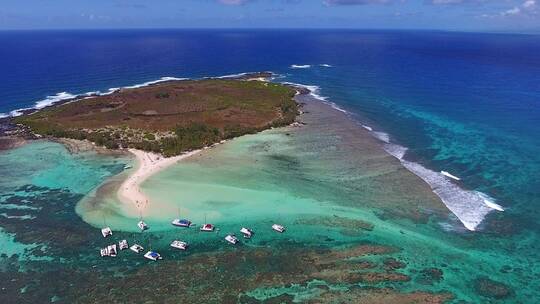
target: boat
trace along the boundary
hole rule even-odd
[[[237,237],[233,234],[230,234],[225,237],[225,239],[226,241],[234,245],[236,245],[239,241]]]
[[[277,224],[273,224],[272,227],[272,229],[280,233],[283,233],[285,231],[285,227],[281,225]]]
[[[216,227],[212,224],[205,224],[201,226],[200,231],[209,232],[213,232],[215,228]]]
[[[162,258],[160,254],[156,252],[152,251],[148,251],[144,256],[146,258],[154,261],[161,260]]]
[[[201,226],[200,230],[206,232],[210,232],[214,231],[215,227],[213,224],[208,224],[206,220],[206,213],[205,215],[205,219],[204,222],[206,223]]]
[[[144,249],[141,245],[135,244],[131,246],[130,249],[131,250],[136,253],[141,253]]]
[[[240,232],[243,234],[244,238],[250,238],[252,237],[254,233],[251,229],[243,227],[243,228],[240,229]]]
[[[171,243],[171,247],[182,250],[187,250],[188,246],[189,246],[188,243],[179,240],[175,240]]]
[[[127,249],[129,248],[127,240],[121,240],[119,243],[119,249],[122,250]]]
[[[130,169],[133,167],[131,165],[127,165],[127,163],[124,167],[125,170]]]
[[[112,235],[112,231],[110,227],[106,227],[102,229],[101,228],[101,232],[104,238],[108,237],[108,236]]]
[[[110,245],[105,248],[102,248],[100,251],[101,256],[104,257],[108,256],[112,257],[116,257],[117,253],[117,249],[116,244],[112,244],[114,245]]]
[[[186,219],[175,219],[171,222],[172,224],[173,225],[179,227],[190,227],[192,224],[192,222]]]
[[[144,231],[150,228],[148,226],[144,221],[141,221],[143,220],[139,221],[137,225],[141,231]]]
[[[441,174],[452,179],[459,181],[461,180],[460,178],[454,175],[453,175],[446,171],[441,171]]]

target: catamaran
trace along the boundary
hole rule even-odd
[[[119,243],[119,249],[121,250],[128,249],[129,247],[127,240],[121,240]]]
[[[188,246],[189,246],[188,243],[179,240],[175,240],[171,243],[171,247],[182,250],[187,250]]]
[[[206,232],[210,232],[214,231],[215,227],[213,224],[205,224],[201,226],[200,230]]]
[[[137,225],[141,231],[144,231],[150,228],[148,226],[143,220],[140,220]]]
[[[202,225],[200,229],[202,231],[206,232],[210,232],[214,231],[215,227],[213,224],[210,224],[206,223],[206,213],[205,216],[205,224]]]
[[[131,250],[136,253],[141,253],[144,249],[141,245],[135,244],[131,246],[130,249]]]
[[[239,241],[237,237],[233,234],[230,234],[225,237],[225,239],[226,241],[234,245],[236,245]]]
[[[174,219],[171,223],[172,223],[172,225],[179,227],[189,227],[193,224],[192,223],[190,220],[186,219],[181,219],[180,216],[180,207],[178,210],[178,218]]]
[[[273,224],[272,227],[272,229],[280,233],[283,233],[285,231],[285,227],[281,225],[277,224]]]
[[[190,227],[192,224],[192,222],[186,219],[175,219],[171,222],[172,224],[173,225],[179,227]]]
[[[101,232],[104,238],[108,237],[108,236],[112,235],[112,231],[110,227],[106,227],[102,229],[101,228]]]
[[[244,238],[250,238],[252,237],[254,233],[253,230],[244,227],[240,229],[240,232],[243,234]]]
[[[116,244],[112,244],[114,245],[110,245],[105,248],[102,248],[100,251],[101,256],[104,257],[108,256],[112,257],[116,257],[117,253],[117,249]]]
[[[144,256],[146,258],[154,261],[161,260],[162,258],[160,254],[156,252],[152,251],[148,251]]]

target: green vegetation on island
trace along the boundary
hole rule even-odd
[[[260,131],[272,127],[284,126],[293,123],[298,112],[297,105],[294,99],[295,89],[285,85],[260,81],[251,81],[244,79],[212,79],[171,81],[145,87],[119,90],[113,94],[88,98],[49,107],[33,113],[14,118],[14,122],[26,126],[35,134],[60,138],[68,138],[91,141],[98,145],[113,149],[127,147],[162,153],[167,156],[177,155],[183,152],[203,147],[227,139]]]

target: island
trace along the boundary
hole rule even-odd
[[[32,133],[48,137],[86,140],[111,149],[130,148],[173,156],[210,145],[228,139],[274,127],[284,126],[293,123],[298,112],[297,103],[293,100],[296,90],[286,85],[267,82],[268,73],[255,73],[232,78],[169,81],[143,87],[119,89],[110,94],[86,97],[73,100],[14,118],[14,122],[29,129]]]
[[[109,94],[77,98],[14,118],[13,122],[18,125],[19,133],[33,136],[59,140],[73,150],[91,141],[95,150],[104,147],[110,150],[127,150],[136,157],[137,165],[118,188],[117,195],[126,208],[126,213],[136,216],[145,213],[150,201],[144,192],[140,190],[140,185],[151,176],[181,160],[196,154],[203,149],[242,135],[255,133],[270,128],[291,125],[300,111],[294,98],[299,88],[267,81],[272,74],[263,72],[224,78],[208,78],[197,80],[179,80],[167,81],[141,87],[120,89]]]

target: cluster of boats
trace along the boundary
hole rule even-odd
[[[113,244],[99,250],[102,257],[116,257],[118,253],[117,247],[121,251],[129,248],[132,251],[138,254],[142,253],[145,248],[138,244],[134,244],[129,247],[127,240],[122,240],[117,244]],[[186,219],[175,219],[171,222],[173,226],[188,228],[194,225],[192,222]],[[190,245],[188,243],[180,240],[175,240],[170,245],[172,248],[186,251]],[[150,260],[156,261],[162,259],[162,256],[157,252],[150,250],[145,253],[144,257]],[[249,239],[254,235],[254,231],[250,228],[242,227],[240,231],[244,238]],[[200,226],[200,231],[205,232],[213,232],[217,228],[212,224],[207,223]],[[239,241],[235,234],[229,234],[224,237],[226,241],[231,244],[236,245]],[[111,237],[113,233],[110,227],[106,227],[100,230],[104,238]],[[285,232],[285,227],[278,224],[273,224],[271,229],[280,233]],[[142,232],[150,228],[144,221],[140,220],[137,225]]]

